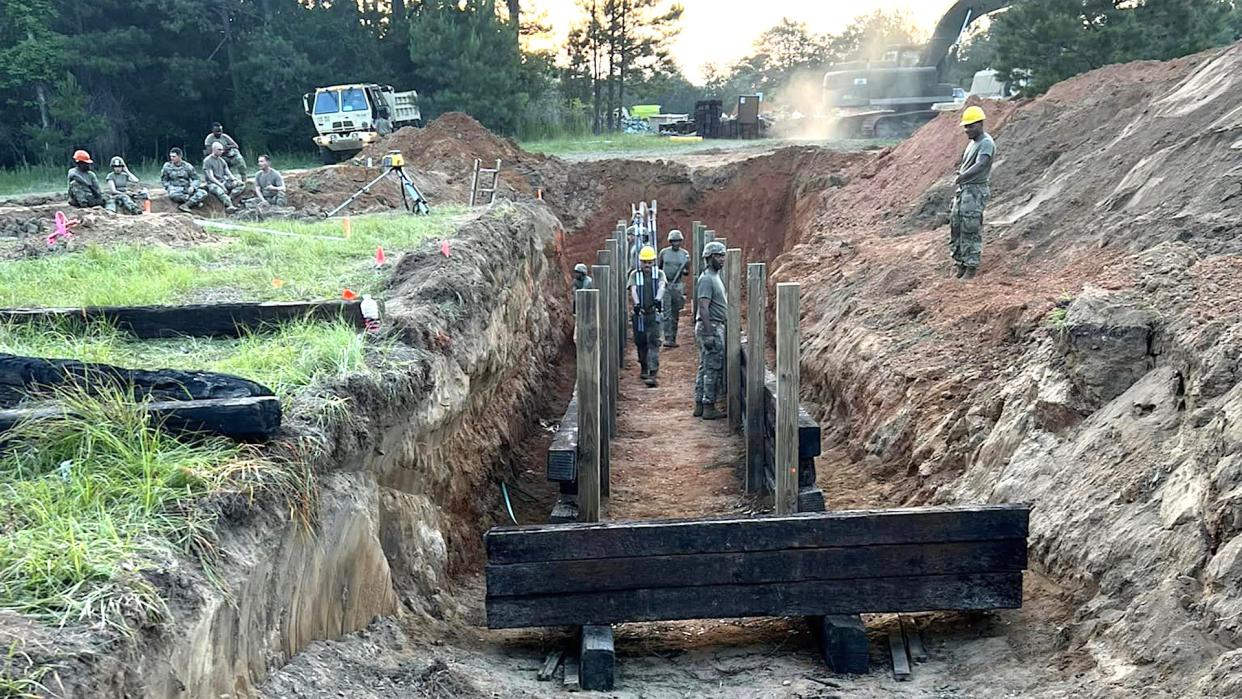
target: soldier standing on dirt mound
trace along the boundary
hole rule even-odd
[[[727,294],[719,273],[724,264],[726,250],[724,244],[717,241],[711,241],[704,247],[703,258],[707,264],[696,282],[695,297],[698,313],[695,329],[695,334],[699,350],[699,363],[695,386],[695,406],[693,414],[706,420],[721,419],[726,415],[717,409],[716,402],[724,367],[725,329],[727,318]]]
[[[84,150],[78,150],[73,154],[74,167],[68,171],[68,202],[71,206],[79,208],[104,207],[106,202],[95,173],[91,171],[92,160],[88,152]]]
[[[655,266],[657,255],[652,246],[644,246],[639,253],[639,269],[634,270],[627,279],[627,287],[630,291],[633,308],[633,320],[634,336],[640,367],[640,377],[648,387],[656,387],[659,362],[661,323],[660,313],[667,285],[667,280],[663,271]]]
[[[207,190],[203,189],[193,166],[183,159],[183,151],[179,148],[175,147],[170,150],[169,161],[163,165],[160,175],[161,183],[171,201],[178,203],[178,210],[188,213],[192,207],[201,206],[207,195]]]
[[[970,141],[966,148],[955,179],[956,191],[950,215],[951,234],[950,245],[951,254],[956,266],[956,277],[973,278],[980,264],[982,245],[982,226],[984,209],[990,194],[990,172],[995,155],[995,144],[991,136],[984,131],[985,113],[979,106],[970,106],[963,112],[961,123]]]
[[[677,340],[679,317],[685,304],[684,284],[683,277],[689,275],[689,253],[681,247],[684,237],[680,230],[674,229],[667,234],[669,246],[660,251],[658,257],[658,266],[665,276],[668,284],[664,312],[664,347],[678,347]]]

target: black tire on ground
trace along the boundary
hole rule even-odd
[[[335,153],[326,148],[321,146],[319,149],[319,153],[321,160],[324,165],[328,165],[335,164],[337,161]]]

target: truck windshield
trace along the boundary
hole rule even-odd
[[[340,111],[338,98],[340,93],[333,91],[322,91],[316,95],[313,114],[322,114],[335,113]]]
[[[349,88],[341,91],[341,111],[346,112],[369,111],[369,106],[364,91],[357,88]]]

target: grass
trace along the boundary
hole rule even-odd
[[[793,139],[768,138],[753,140],[706,140],[695,142],[679,142],[651,134],[608,134],[599,136],[572,137],[525,141],[520,144],[527,151],[551,155],[566,156],[589,154],[602,156],[654,154],[747,146],[770,146],[790,143],[811,144],[834,150],[854,150],[880,148],[895,145],[900,140],[884,139]]]
[[[63,191],[67,189],[66,181],[69,164],[61,165],[34,165],[0,169],[0,196]],[[273,153],[274,167],[281,170],[316,167],[322,165],[315,152]],[[158,186],[160,170],[164,160],[129,161],[130,170],[145,184]],[[111,171],[107,164],[111,157],[95,154],[95,170],[102,184],[107,173]],[[248,175],[257,170],[257,153],[246,153]],[[197,169],[202,159],[197,153],[187,153]]]
[[[97,397],[65,393],[60,400],[69,409],[64,417],[23,424],[2,436],[0,458],[0,608],[55,624],[87,623],[125,633],[167,617],[166,605],[147,573],[159,570],[178,551],[210,562],[215,550],[213,532],[218,510],[194,505],[208,494],[255,498],[262,492],[284,495],[293,511],[308,514],[314,494],[312,480],[299,466],[259,459],[250,448],[219,438],[179,439],[149,423],[143,409],[114,394]]]
[[[48,665],[38,665],[25,653],[21,650],[21,640],[14,640],[4,651],[4,656],[0,661],[0,696],[9,699],[38,699],[46,695],[46,688],[41,683],[42,678],[53,669]]]
[[[372,262],[378,245],[389,254],[413,248],[426,237],[450,232],[458,221],[460,209],[439,206],[430,216],[388,215],[353,218],[351,238],[343,238],[340,220],[310,223],[270,221],[261,225],[265,231],[213,229],[226,242],[180,250],[148,245],[88,246],[81,253],[52,255],[0,263],[0,307],[27,307],[170,304],[222,299],[275,301],[338,298],[346,287],[360,293],[379,293],[388,274]]]

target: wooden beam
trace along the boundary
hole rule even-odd
[[[756,361],[744,363],[746,375],[743,393],[745,400],[743,410],[745,415],[746,461],[745,493],[756,494],[764,491],[763,478],[765,467],[764,438],[765,434],[764,425],[765,410],[764,401],[765,365],[762,350],[765,341],[766,285],[766,263],[750,263],[747,268],[748,297],[747,318],[747,337],[752,346],[757,348]],[[740,362],[745,362],[746,358],[740,342],[737,355]]]
[[[598,365],[600,434],[599,447],[599,484],[601,497],[607,497],[609,493],[611,436],[613,432],[611,411],[610,390],[611,374],[609,364],[610,355],[608,349],[613,340],[615,327],[612,323],[611,307],[615,289],[611,275],[612,269],[606,262],[602,262],[592,267],[592,273],[597,281],[596,285],[599,290],[597,364]],[[611,257],[609,253],[602,251],[596,255],[606,261]]]
[[[732,584],[779,584],[798,581],[957,574],[1022,571],[1028,562],[1025,538],[986,541],[871,545],[748,552],[730,552],[541,562],[486,566],[486,589],[488,597],[679,587],[701,587]]]
[[[341,301],[196,304],[177,306],[92,307],[76,308],[0,309],[0,323],[26,323],[47,320],[76,323],[105,322],[136,337],[144,339],[186,336],[207,337],[235,337],[276,324],[304,319],[325,320],[346,319],[359,329],[364,327],[359,301]]]
[[[579,660],[579,683],[582,690],[589,691],[611,691],[614,687],[615,657],[614,635],[611,626],[603,625],[586,625],[581,628]]]
[[[907,681],[911,678],[910,664],[902,633],[899,628],[888,631],[888,643],[893,666],[894,679],[898,681]]]
[[[741,389],[742,371],[740,361],[741,317],[742,295],[742,251],[736,248],[726,250],[725,276],[726,296],[728,300],[726,325],[725,384],[728,421],[730,429],[735,432],[740,432],[742,428],[742,398]]]
[[[600,458],[601,454],[599,330],[599,289],[582,289],[575,292],[576,296],[578,345],[577,350],[578,443],[579,520],[585,522],[597,522],[600,516]]]
[[[777,381],[775,433],[775,511],[779,514],[797,512],[798,458],[797,420],[799,413],[799,370],[800,339],[799,326],[800,304],[800,286],[796,283],[782,283],[777,285],[777,322],[776,367]]]
[[[908,576],[860,580],[822,580],[780,584],[724,585],[705,587],[684,587],[487,598],[487,620],[489,628],[602,624],[663,620],[869,613],[894,613],[918,611],[963,611],[1020,607],[1022,599],[1022,572],[931,576]]]
[[[537,675],[537,681],[550,681],[557,669],[561,664],[564,653],[563,650],[558,649],[549,652],[545,659],[544,664]]]
[[[869,645],[865,626],[859,616],[855,615],[834,615],[809,617],[813,634],[826,664],[833,672],[847,674],[866,674],[869,670]]]
[[[726,517],[674,520],[660,520],[567,525],[534,525],[492,528],[485,536],[488,562],[494,564],[707,553],[755,551],[888,544],[938,543],[1027,538],[1030,508],[1026,505],[978,505],[926,507],[884,510],[855,510],[757,517]]]
[[[152,402],[145,404],[146,413],[154,423],[174,432],[215,434],[242,441],[260,441],[269,438],[280,429],[282,412],[279,399],[273,396]],[[0,410],[0,431],[6,431],[28,420],[40,420],[63,416],[66,408],[56,405],[47,407]]]
[[[609,437],[614,439],[617,435],[619,366],[618,359],[621,349],[618,343],[620,331],[619,326],[622,321],[619,303],[621,299],[615,295],[611,295],[608,312],[609,342],[601,348],[601,352],[606,358],[609,366],[607,388],[605,392],[605,398],[610,419],[610,428]],[[606,243],[605,249],[609,253],[608,260],[611,270],[610,275],[614,279],[621,274],[619,257],[620,253],[615,238],[610,238]]]
[[[925,662],[928,657],[915,621],[908,617],[899,617],[899,622],[906,641],[906,645],[911,660],[915,662]]]
[[[577,480],[577,448],[578,444],[577,413],[577,398],[576,393],[571,399],[550,444],[546,460],[546,479],[554,482],[573,482]]]
[[[617,342],[618,353],[617,358],[619,368],[625,367],[626,362],[629,326],[628,328],[628,317],[625,312],[626,304],[624,303],[625,285],[630,270],[629,249],[626,233],[626,225],[622,222],[618,227],[615,238],[617,242],[617,250],[615,259],[619,260],[619,273],[613,278],[616,285],[619,313],[616,321],[618,329]]]

